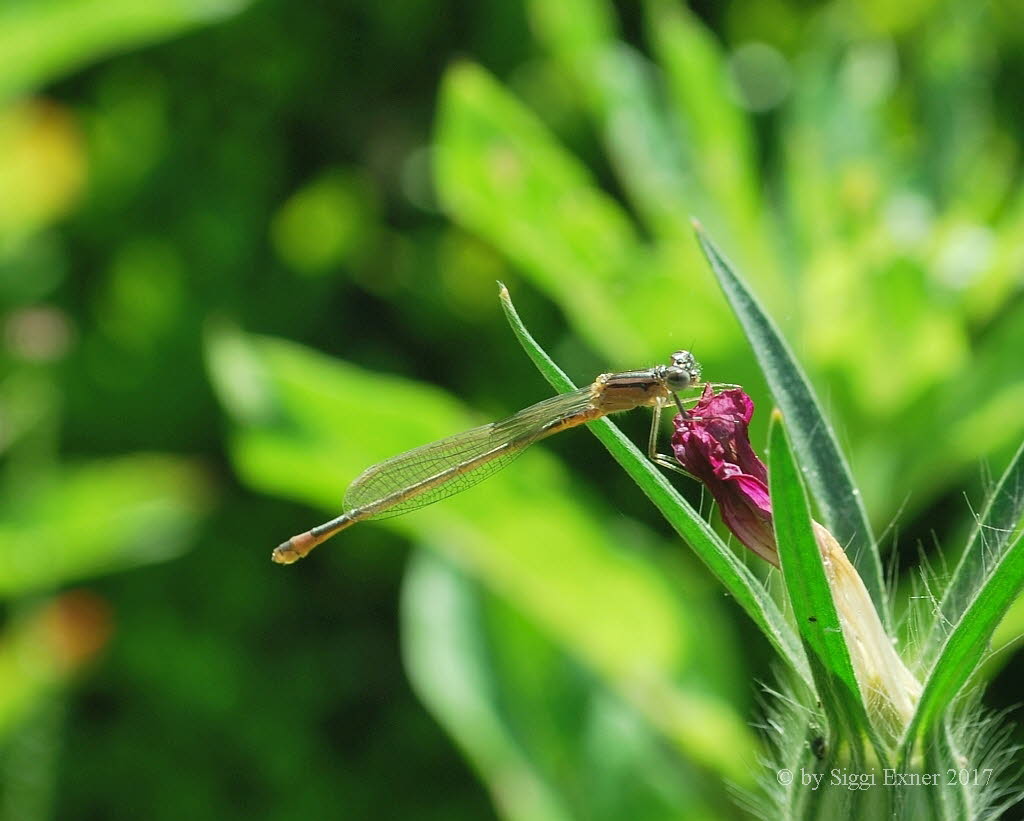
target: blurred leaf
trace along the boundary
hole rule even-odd
[[[10,597],[60,587],[68,582],[98,574],[170,558],[184,550],[201,513],[209,504],[209,488],[198,470],[186,460],[169,456],[132,455],[65,467],[59,474],[33,482],[23,481],[13,488],[9,482],[0,509],[0,595]]]
[[[606,288],[613,279],[618,279],[640,251],[633,227],[616,203],[593,185],[589,172],[571,155],[562,149],[536,120],[479,67],[463,63],[450,70],[443,85],[437,137],[436,174],[440,200],[459,222],[483,235],[536,278],[538,285],[563,302],[587,335],[619,350],[622,356],[640,358],[641,352],[626,318],[607,301]]]
[[[688,234],[687,215],[696,205],[691,169],[681,167],[680,135],[672,132],[659,108],[650,66],[642,56],[615,38],[612,26],[602,26],[596,31],[590,21],[603,17],[608,11],[604,3],[582,0],[567,4],[555,4],[534,0],[528,6],[539,36],[583,93],[597,122],[620,180],[636,208],[656,233],[677,239]]]
[[[758,260],[757,280],[774,294],[783,284],[771,278],[779,277],[777,253],[766,243],[760,199],[761,182],[754,160],[754,139],[747,116],[731,99],[725,56],[711,33],[684,5],[662,0],[649,0],[645,4],[646,33],[664,74],[668,92],[667,99],[686,136],[687,171],[700,181],[705,196],[678,217],[685,218],[690,213],[699,213],[706,224],[733,240],[751,262]]]
[[[700,303],[700,310],[687,311],[677,294],[697,286],[680,276],[693,252],[681,245],[652,249],[640,242],[636,230],[619,204],[597,187],[587,169],[558,143],[540,122],[479,66],[463,63],[450,70],[443,85],[436,139],[436,180],[442,203],[457,222],[489,240],[564,309],[581,335],[610,361],[635,368],[674,336],[701,340],[701,351],[722,347],[728,333],[714,304]]]
[[[759,627],[793,671],[810,684],[809,671],[789,626],[762,584],[722,541],[708,524],[672,486],[658,468],[632,444],[610,420],[603,418],[587,424],[590,429],[678,532]],[[571,391],[576,387],[532,337],[515,310],[507,291],[502,285],[501,297],[503,309],[514,332],[530,358],[553,387],[561,392]]]
[[[584,56],[588,53],[602,48],[617,39],[619,35],[615,11],[611,3],[606,0],[568,0],[558,3],[544,3],[531,1],[528,6],[534,30],[543,38],[555,37],[560,51],[568,57]]]
[[[969,361],[971,366],[964,372],[954,372],[910,408],[915,424],[899,437],[906,455],[895,454],[892,436],[884,436],[885,428],[875,431],[873,448],[886,448],[891,465],[886,485],[914,488],[915,495],[910,501],[922,504],[945,488],[976,475],[978,462],[984,454],[1009,454],[1018,447],[1024,435],[1024,415],[1017,412],[1024,402],[1024,379],[1017,354],[1024,346],[1024,307],[1024,303],[1011,307],[1006,316],[977,343]],[[934,442],[940,438],[947,446],[935,449]]]
[[[878,552],[860,495],[853,481],[849,468],[807,379],[778,329],[712,241],[698,228],[698,239],[718,280],[741,322],[776,400],[791,427],[794,446],[804,473],[820,506],[826,524],[839,543],[846,549],[872,597],[884,625],[890,625],[889,602],[885,590]]]
[[[0,6],[0,63],[5,69],[0,75],[0,99],[42,85],[103,56],[163,39],[195,26],[214,22],[237,12],[247,4],[247,0],[148,0],[142,3],[131,0],[39,0],[39,2],[9,2]]]
[[[665,69],[670,95],[663,94],[661,75],[645,57],[616,38],[613,24],[592,25],[593,19],[604,21],[611,13],[609,5],[599,0],[577,0],[567,5],[534,0],[528,5],[539,37],[583,92],[619,181],[639,215],[660,242],[660,263],[672,271],[692,270],[697,260],[689,231],[689,215],[696,213],[727,236],[736,236],[748,257],[759,261],[758,274],[774,295],[778,289],[775,251],[767,245],[760,220],[757,175],[751,161],[751,135],[742,113],[729,99],[723,62],[699,23],[666,4],[648,6],[649,34]],[[702,347],[715,348],[725,309],[708,278],[690,277],[687,282],[688,303],[702,306],[698,330]]]
[[[1007,174],[1015,189],[995,230],[990,233],[974,234],[981,237],[982,242],[991,242],[991,254],[983,260],[988,263],[969,283],[965,295],[965,308],[973,320],[986,320],[1001,309],[1011,297],[1019,281],[1019,273],[1024,267],[1024,188],[1019,179]]]
[[[689,606],[650,560],[618,543],[609,517],[593,514],[595,505],[541,449],[533,449],[508,470],[467,492],[409,515],[380,521],[380,525],[414,536],[442,552],[526,614],[555,643],[586,664],[690,756],[739,780],[749,776],[735,751],[749,749],[752,741],[740,718],[721,697],[676,684],[678,672],[701,662],[690,628]],[[367,465],[474,424],[460,405],[436,388],[353,366],[277,340],[251,338],[221,330],[209,334],[208,353],[213,381],[228,409],[250,406],[235,393],[264,397],[263,412],[234,418],[231,458],[244,481],[262,491],[309,502],[337,514],[343,487]],[[248,380],[262,384],[242,385],[232,364],[237,360]],[[339,537],[332,548],[343,549],[343,539],[358,539],[358,528]],[[326,546],[307,561],[325,561]],[[701,713],[701,722],[692,721],[693,710]]]
[[[492,690],[501,685],[489,668],[485,640],[481,633],[476,591],[451,563],[420,550],[410,562],[402,590],[402,633],[405,664],[417,692],[459,744],[491,790],[492,800],[506,819],[554,821],[573,818],[554,785],[548,783],[531,755],[518,741]],[[537,664],[539,659],[531,658],[526,663]]]
[[[700,772],[669,752],[650,731],[645,720],[564,655],[530,624],[472,582],[438,554],[419,551],[408,568],[403,591],[403,645],[407,668],[419,695],[451,733],[488,784],[501,816],[511,819],[721,818],[702,803]]]
[[[846,169],[845,162],[851,159],[851,141],[848,136],[863,134],[864,126],[845,114],[849,103],[836,76],[836,65],[841,61],[842,49],[837,34],[825,24],[821,26],[811,47],[802,56],[791,99],[784,112],[785,121],[781,130],[786,136],[783,151],[785,171],[782,181],[785,187],[787,226],[791,234],[787,241],[799,249],[802,260],[809,266],[818,266],[823,256],[830,262],[843,245],[843,218],[847,211],[841,197],[841,187],[837,184]],[[857,260],[838,259],[855,271]],[[809,270],[801,278],[816,279],[815,270]],[[824,270],[819,276],[826,283]]]

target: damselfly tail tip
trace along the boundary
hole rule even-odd
[[[293,537],[277,546],[272,553],[272,561],[279,564],[291,564],[302,558],[318,543],[309,531],[298,536]]]
[[[497,280],[496,283],[498,287],[499,295],[499,299],[508,300],[510,297],[508,290],[504,283],[500,280]]]
[[[695,217],[691,217],[691,224],[695,231],[699,233],[704,233],[704,228],[700,220]]]
[[[290,539],[276,547],[272,553],[272,561],[279,564],[292,564],[300,558],[300,554],[294,548]]]

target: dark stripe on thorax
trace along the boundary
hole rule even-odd
[[[608,374],[604,383],[605,387],[641,387],[658,384],[660,381],[652,369],[646,369],[644,370],[630,371]]]

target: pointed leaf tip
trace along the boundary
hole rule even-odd
[[[776,402],[783,408],[792,442],[824,518],[824,523],[855,559],[854,563],[885,623],[890,625],[889,603],[878,550],[862,500],[855,487],[851,471],[835,435],[807,378],[780,331],[754,295],[710,237],[698,230],[697,239],[727,299],[740,322]]]

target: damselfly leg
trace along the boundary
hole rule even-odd
[[[694,476],[680,466],[678,462],[674,457],[659,453],[657,449],[662,404],[652,406],[652,420],[648,443],[648,458],[658,466],[696,480]],[[686,406],[698,404],[700,397],[682,399],[675,392],[672,396],[679,413],[686,417],[700,422],[699,418],[691,416]],[[726,390],[737,389],[742,386],[731,383],[711,383],[711,387],[716,393]]]

